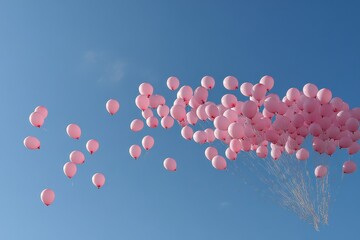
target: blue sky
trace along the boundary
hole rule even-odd
[[[274,92],[283,95],[289,87],[300,87],[309,82],[331,89],[334,96],[340,96],[353,107],[359,106],[360,64],[359,2],[351,1],[222,1],[90,1],[0,1],[0,85],[2,165],[0,179],[3,184],[0,202],[0,239],[9,239],[253,239],[355,239],[359,234],[358,226],[360,209],[359,173],[343,177],[335,175],[331,183],[334,188],[330,210],[329,224],[317,232],[291,212],[285,210],[254,189],[253,185],[246,185],[236,171],[219,172],[212,168],[203,153],[205,147],[181,139],[179,125],[168,131],[162,129],[146,130],[135,134],[128,129],[131,119],[141,116],[134,103],[138,85],[143,82],[149,82],[170,101],[176,96],[166,88],[166,78],[172,75],[178,76],[181,83],[197,87],[203,75],[212,75],[216,80],[216,88],[210,93],[215,102],[226,92],[222,85],[222,79],[228,75],[234,75],[241,81],[257,82],[265,73],[275,78]],[[86,163],[78,169],[78,173],[71,182],[63,175],[62,167],[71,151],[77,149],[85,151],[85,143],[90,137],[100,140],[100,150],[92,156],[87,155]],[[149,133],[155,137],[155,147],[136,161],[128,155],[129,145],[141,142],[141,137]],[[36,129],[29,124],[28,116],[37,105],[45,105],[49,110],[49,115],[42,129]],[[42,141],[42,150],[33,152],[26,150],[21,142],[27,135],[35,135]],[[38,195],[46,187],[54,188],[57,196],[53,205],[45,208]],[[75,122],[83,128],[82,138],[78,141],[68,138],[65,131],[67,124]],[[104,105],[109,98],[119,99],[121,106],[119,113],[111,118],[107,113]],[[91,175],[96,172],[103,172],[107,178],[105,186],[98,191],[91,183]],[[162,162],[167,156],[178,160],[178,171],[174,174],[163,170]],[[348,154],[340,153],[327,160],[337,172]],[[255,188],[261,190],[267,186],[259,184]]]

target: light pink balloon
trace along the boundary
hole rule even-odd
[[[40,140],[39,142],[38,138],[31,136],[29,136],[25,138],[23,142],[25,147],[31,150],[35,150],[40,149]]]
[[[197,114],[196,116],[196,111],[192,110],[190,111],[186,114],[186,118],[189,124],[194,125],[197,123],[198,119]]]
[[[134,158],[134,159],[138,159],[139,158],[141,154],[141,150],[140,146],[136,145],[132,145],[129,149],[130,156]]]
[[[146,109],[142,111],[142,115],[145,120],[149,118],[150,117],[154,116],[154,113],[153,115],[152,109],[148,108],[146,108]]]
[[[347,111],[342,111],[338,112],[336,116],[337,122],[341,125],[345,125],[347,120],[351,117],[351,114]]]
[[[279,149],[272,149],[270,153],[271,156],[274,160],[278,160],[281,156],[282,153],[281,152]]]
[[[222,116],[217,116],[214,120],[214,125],[217,129],[225,131],[227,131],[230,124],[230,122],[226,117]]]
[[[191,140],[193,135],[193,130],[192,128],[188,126],[184,126],[181,131],[181,134],[183,138],[187,140]]]
[[[225,152],[225,156],[230,160],[236,160],[237,156],[237,153],[236,153],[229,148],[227,148]]]
[[[266,76],[268,75],[264,76],[260,79],[260,83],[266,86],[266,88],[268,91],[272,89],[274,85],[274,79],[270,76]]]
[[[190,100],[193,95],[193,91],[191,87],[184,85],[186,86],[182,86],[179,90],[177,94],[177,98],[181,98],[185,100],[183,101],[190,101]]]
[[[157,127],[159,123],[158,119],[154,116],[152,116],[146,119],[146,124],[149,125],[147,126],[151,128],[155,128]]]
[[[177,169],[177,164],[175,159],[171,158],[166,158],[163,163],[164,168],[169,171],[176,171]]]
[[[244,116],[250,119],[254,117],[256,114],[258,110],[258,107],[256,103],[252,101],[248,101],[244,102],[244,103],[242,107],[242,111]]]
[[[242,94],[243,95],[247,97],[248,97],[252,96],[252,92],[253,84],[252,84],[248,82],[244,82],[240,87],[240,91]]]
[[[262,100],[265,96],[267,91],[266,86],[260,83],[257,84],[255,84],[252,89],[252,97],[253,97],[258,101]]]
[[[112,115],[116,114],[120,107],[120,105],[118,101],[114,99],[111,99],[107,101],[106,106],[107,111]]]
[[[86,144],[86,148],[89,153],[92,154],[96,152],[99,148],[99,143],[98,141],[94,139],[90,139]]]
[[[313,123],[309,126],[309,130],[310,134],[314,136],[314,137],[318,137],[322,132],[322,130],[319,124],[315,123]]]
[[[135,103],[137,107],[141,110],[144,110],[148,108],[150,103],[149,98],[147,96],[143,95],[138,95],[135,100]]]
[[[66,129],[68,136],[74,139],[79,139],[81,135],[81,128],[76,124],[69,124]]]
[[[241,140],[235,139],[231,139],[229,145],[229,147],[233,152],[238,153],[241,151],[242,145],[240,141]]]
[[[84,155],[81,151],[75,150],[71,152],[69,156],[70,161],[76,164],[83,164],[85,161],[85,157]]]
[[[147,83],[142,83],[141,85],[140,83],[139,89],[139,93],[142,95],[144,95],[148,97],[152,95],[153,93],[153,86],[151,84]]]
[[[134,119],[131,123],[130,125],[130,129],[135,132],[137,132],[143,129],[144,125],[144,122],[142,120],[138,119]]]
[[[211,161],[214,157],[218,155],[218,150],[214,147],[210,147],[212,146],[208,147],[207,147],[205,151],[205,155],[207,159]]]
[[[101,173],[95,173],[92,177],[92,182],[99,190],[105,183],[105,176]]]
[[[307,160],[309,157],[309,153],[307,149],[303,148],[299,149],[296,153],[296,158],[299,160]]]
[[[227,109],[223,114],[223,116],[227,118],[230,122],[231,123],[232,123],[238,122],[238,115],[236,111],[232,109]]]
[[[280,102],[276,97],[267,97],[264,102],[264,105],[265,109],[271,113],[276,113],[278,110],[278,106]]]
[[[199,102],[198,101],[194,96],[190,99],[189,104],[189,106],[194,109],[196,109],[202,104]]]
[[[174,123],[174,119],[170,116],[165,116],[165,117],[161,119],[161,124],[163,128],[168,129],[172,127],[173,127]]]
[[[152,95],[150,96],[149,97],[149,106],[154,109],[155,109],[159,106],[161,105],[165,105],[166,101],[164,97],[160,95]]]
[[[342,99],[337,97],[335,97],[331,99],[330,104],[332,107],[334,112],[338,112],[342,110],[343,106],[344,103]]]
[[[226,107],[226,108],[230,108],[235,107],[237,103],[237,99],[235,95],[231,94],[225,94],[221,99],[221,101],[222,105]]]
[[[355,118],[351,117],[346,121],[345,125],[350,132],[354,132],[358,130],[359,126],[359,121]]]
[[[227,166],[226,161],[222,156],[218,155],[214,157],[213,157],[211,161],[214,168],[218,170],[225,170]]]
[[[326,146],[324,141],[318,138],[314,138],[313,141],[312,145],[314,150],[320,154],[324,153],[326,149]]]
[[[228,90],[234,90],[238,89],[238,82],[237,78],[236,78],[233,76],[227,76],[223,81],[223,83],[224,87]]]
[[[206,88],[202,87],[197,87],[199,88],[196,88],[194,92],[194,96],[192,97],[195,97],[197,101],[201,104],[205,104],[203,103],[207,102],[208,96],[208,92]]]
[[[54,201],[55,199],[55,194],[53,190],[51,189],[45,189],[41,192],[40,197],[41,201],[47,206],[51,205]]]
[[[171,90],[175,90],[179,87],[180,83],[179,79],[176,77],[172,76],[168,78],[167,81],[167,87]]]
[[[186,103],[182,98],[179,98],[175,99],[173,104],[174,106],[177,105],[181,106],[185,108],[186,107]]]
[[[291,88],[287,91],[286,96],[286,98],[290,101],[294,102],[298,100],[300,97],[300,91],[296,88]]]
[[[207,134],[207,142],[210,143],[215,141],[215,139],[214,130],[210,128],[206,128],[208,129],[205,129],[205,133]]]
[[[336,145],[334,141],[328,141],[325,148],[325,151],[327,155],[331,156],[335,153],[336,149]]]
[[[318,91],[316,96],[318,100],[319,100],[321,104],[324,104],[329,103],[332,97],[332,92],[328,89],[324,88]]]
[[[206,132],[202,131],[197,131],[193,134],[193,138],[196,143],[202,144],[206,143],[207,139],[207,135]]]
[[[259,146],[258,148],[257,146],[256,153],[259,158],[266,158],[268,153],[268,150],[266,146]]]
[[[71,162],[66,162],[68,163],[65,163],[63,167],[63,171],[66,176],[71,179],[76,173],[77,171],[77,167],[75,163]]]
[[[210,90],[214,88],[215,84],[215,81],[213,77],[209,76],[204,76],[201,80],[201,85],[205,88]]]
[[[184,107],[179,105],[175,105],[171,107],[170,112],[171,116],[175,119],[181,122],[182,121],[185,119],[186,115],[186,111]]]
[[[347,174],[351,174],[351,173],[355,172],[357,167],[356,168],[356,163],[350,160],[349,160],[345,162],[344,163],[342,169],[343,173]]]
[[[44,115],[38,112],[32,112],[29,117],[29,120],[32,125],[39,128],[44,124]]]
[[[321,178],[327,175],[328,170],[326,166],[322,165],[320,165],[316,167],[314,172],[316,177],[319,178]]]
[[[315,98],[317,96],[318,90],[317,86],[315,84],[307,83],[303,88],[303,92],[305,96],[311,98]]]
[[[231,137],[235,139],[240,139],[244,137],[245,135],[244,130],[244,126],[242,124],[238,123],[234,123],[236,122],[232,123],[231,123],[228,128],[228,132]]]
[[[208,117],[208,116],[206,112],[206,107],[209,105],[203,104],[199,106],[196,110],[196,114],[199,119],[205,121]]]
[[[162,118],[168,115],[170,111],[169,107],[166,105],[161,105],[157,107],[157,112],[159,116],[160,117]]]
[[[144,136],[142,140],[142,146],[143,146],[145,150],[150,150],[154,145],[154,138],[152,136],[148,135],[146,136]]]
[[[48,114],[48,111],[46,107],[44,106],[39,106],[35,108],[34,112],[37,112],[43,115],[44,119],[47,118]]]

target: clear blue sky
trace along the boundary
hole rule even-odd
[[[359,106],[360,72],[360,18],[358,1],[119,1],[9,1],[0,1],[0,56],[1,156],[0,239],[153,239],[162,240],[205,239],[209,240],[228,239],[359,239],[360,173],[333,180],[332,185],[336,187],[331,204],[329,225],[317,232],[291,212],[285,210],[242,182],[242,176],[214,170],[203,154],[205,147],[181,139],[179,125],[168,131],[161,129],[143,131],[134,135],[129,129],[129,124],[133,118],[141,116],[134,104],[138,84],[145,81],[153,84],[157,93],[164,94],[171,102],[175,95],[167,90],[165,80],[172,75],[178,76],[182,83],[197,87],[203,75],[212,75],[218,81],[211,97],[217,101],[224,92],[221,80],[228,75],[234,75],[241,81],[257,82],[264,74],[272,75],[276,81],[274,91],[283,96],[289,87],[301,87],[308,82],[332,89],[334,96],[340,96],[353,107]],[[86,163],[78,169],[78,173],[71,182],[63,175],[62,167],[71,151],[77,149],[85,151],[85,143],[90,137],[100,140],[100,151],[92,156],[87,155]],[[139,143],[145,134],[152,134],[156,141],[154,149],[135,161],[128,155],[130,144]],[[42,130],[29,125],[28,116],[36,105],[45,105],[50,111]],[[44,207],[39,198],[40,190],[48,187],[55,189],[57,197],[52,207]],[[42,150],[33,152],[25,149],[21,142],[28,135],[38,136],[42,143]],[[78,141],[71,140],[65,133],[66,124],[79,123],[83,130],[83,137]],[[105,110],[105,103],[110,98],[117,98],[122,106],[117,116],[110,117]],[[167,172],[161,167],[163,159],[169,156],[178,160],[178,170],[175,174]],[[91,183],[91,175],[96,172],[103,172],[107,178],[105,186],[98,191]],[[329,159],[339,165],[349,157],[342,152]]]

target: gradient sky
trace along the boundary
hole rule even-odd
[[[162,94],[171,102],[176,96],[166,88],[166,79],[173,74],[183,83],[196,88],[204,75],[212,75],[216,80],[216,87],[211,93],[211,98],[216,102],[227,92],[222,86],[223,77],[235,75],[241,81],[257,82],[265,73],[275,78],[274,91],[283,97],[289,87],[300,87],[309,82],[330,89],[352,107],[359,107],[360,71],[360,18],[358,1],[149,1],[30,1],[0,0],[0,105],[2,110],[0,143],[2,155],[0,180],[3,185],[0,200],[0,239],[153,239],[162,240],[205,239],[209,240],[228,239],[359,239],[360,172],[349,176],[334,176],[330,183],[333,188],[329,224],[317,232],[293,213],[284,209],[260,192],[267,186],[244,184],[243,177],[231,168],[224,172],[214,170],[203,154],[205,147],[181,139],[179,125],[168,131],[161,129],[147,129],[134,135],[129,129],[130,120],[141,116],[134,103],[139,83],[146,82],[153,84],[156,93]],[[85,143],[90,137],[100,140],[100,150],[92,156],[86,154],[87,160],[72,180],[68,180],[61,170],[71,151],[77,149],[85,151]],[[141,143],[141,137],[147,134],[153,135],[156,142],[154,148],[135,161],[128,154],[129,145]],[[49,116],[41,130],[29,125],[28,116],[37,105],[45,105],[49,110]],[[49,187],[56,191],[56,200],[52,206],[46,208],[39,199],[40,191]],[[73,122],[79,124],[84,131],[80,141],[71,140],[65,133],[66,125]],[[37,136],[42,143],[41,151],[27,151],[21,142],[27,135]],[[326,160],[334,172],[339,172],[342,162],[349,158],[343,151]],[[111,118],[107,113],[104,105],[109,98],[117,98],[121,104],[120,112]],[[178,160],[178,171],[172,174],[163,169],[162,162],[165,157],[172,157]],[[103,172],[107,178],[105,186],[99,190],[92,185],[91,176],[96,172]]]

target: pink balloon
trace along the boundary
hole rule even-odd
[[[32,112],[29,117],[29,120],[32,125],[39,128],[43,125],[44,121],[44,115],[38,112]]]
[[[351,117],[346,121],[345,125],[350,132],[354,132],[358,130],[359,126],[359,121],[355,118]]]
[[[170,112],[171,116],[175,119],[181,122],[181,121],[185,120],[186,115],[186,111],[184,107],[179,105],[175,105],[171,107]]]
[[[267,131],[266,131],[265,135],[265,139],[270,142],[276,144],[278,141],[280,136],[279,135],[277,131],[271,129]]]
[[[134,159],[138,159],[139,158],[141,154],[141,150],[140,146],[136,145],[132,145],[129,149],[130,156],[134,158]]]
[[[272,149],[270,154],[271,156],[274,160],[278,160],[281,156],[282,153],[281,152],[279,149]]]
[[[338,137],[340,133],[340,130],[337,126],[333,125],[329,127],[326,132],[327,132],[328,137],[333,139],[338,140]]]
[[[351,117],[351,114],[347,111],[342,111],[338,112],[336,116],[337,122],[341,125],[345,125],[347,120]]]
[[[157,107],[157,112],[159,116],[160,117],[162,118],[168,115],[170,111],[169,107],[166,105],[161,105]]]
[[[149,150],[153,147],[154,143],[154,138],[152,136],[148,135],[144,137],[143,136],[142,142],[142,146],[143,146],[145,150]]]
[[[191,127],[187,126],[184,126],[181,131],[181,135],[182,135],[184,139],[189,140],[191,140],[193,135],[193,131]]]
[[[101,173],[95,173],[92,177],[92,182],[99,190],[105,183],[105,176]]]
[[[155,109],[160,105],[164,105],[166,102],[164,97],[160,95],[153,95],[149,96],[149,106],[154,109]]]
[[[74,139],[79,139],[81,135],[81,128],[76,124],[69,124],[66,129],[67,133],[69,136],[70,137]]]
[[[252,89],[252,97],[258,101],[262,100],[265,96],[267,91],[266,86],[260,83],[257,84],[255,84]]]
[[[207,134],[203,131],[197,131],[193,134],[193,138],[196,143],[202,144],[206,143],[207,139]]]
[[[179,79],[176,77],[172,76],[168,78],[167,81],[167,87],[171,90],[175,90],[179,87],[180,83]]]
[[[193,91],[191,87],[189,86],[182,86],[179,90],[177,96],[177,98],[181,98],[185,100],[183,101],[190,101],[190,100],[193,95]]]
[[[159,123],[158,119],[154,116],[152,116],[146,119],[146,124],[149,125],[147,126],[151,128],[155,128],[157,127]]]
[[[344,163],[342,169],[343,173],[348,174],[350,174],[356,171],[356,167],[357,169],[355,162],[354,162],[350,160],[349,160],[345,162]]]
[[[197,123],[198,119],[197,114],[196,116],[196,111],[192,110],[190,111],[186,114],[186,118],[189,124],[195,125]]]
[[[264,76],[260,79],[260,83],[266,86],[266,88],[268,91],[272,89],[274,85],[274,79],[270,76],[266,76],[268,75]]]
[[[139,89],[139,93],[142,95],[144,95],[148,97],[152,95],[153,93],[153,86],[151,84],[147,83],[142,83],[141,85],[140,83]]]
[[[321,104],[324,104],[329,103],[332,97],[332,92],[328,89],[324,88],[318,91],[316,96],[318,100],[319,100]]]
[[[312,145],[314,150],[320,154],[324,153],[325,152],[325,148],[326,146],[324,141],[318,138],[314,138],[313,141]]]
[[[322,130],[319,124],[315,123],[313,123],[309,126],[309,130],[310,134],[314,136],[314,137],[318,137],[322,132]]]
[[[206,88],[202,87],[197,87],[199,88],[196,88],[194,92],[194,96],[192,97],[195,97],[197,101],[201,104],[203,104],[207,101],[208,97],[208,92]]]
[[[210,128],[206,128],[208,129],[205,129],[205,133],[207,134],[207,142],[210,143],[215,141],[215,139],[214,130]]]
[[[205,151],[205,155],[207,159],[211,161],[214,157],[218,155],[218,150],[214,147],[210,147],[212,146],[208,147],[207,147]]]
[[[321,178],[327,175],[328,170],[326,166],[322,165],[320,165],[316,167],[314,172],[316,177],[319,178]]]
[[[232,123],[238,122],[238,115],[236,111],[232,109],[227,109],[223,114],[223,116],[227,118],[231,124]]]
[[[142,120],[138,119],[134,119],[131,123],[130,125],[130,129],[135,132],[137,132],[143,129],[144,125],[144,122]]]
[[[214,88],[215,84],[215,81],[213,77],[209,76],[204,76],[201,80],[201,85],[205,88],[210,90]]]
[[[327,142],[326,146],[325,151],[327,155],[331,156],[335,153],[336,149],[336,145],[334,141],[331,141]]]
[[[112,115],[116,114],[120,107],[120,105],[118,101],[114,99],[111,99],[107,101],[106,106],[107,111]]]
[[[77,171],[77,167],[75,163],[71,162],[68,162],[64,164],[63,169],[64,173],[67,177],[71,179],[76,173]]]
[[[221,101],[222,105],[226,107],[226,108],[230,108],[235,107],[237,103],[237,99],[235,95],[231,94],[225,94],[221,99]]]
[[[233,76],[227,76],[223,81],[223,83],[224,87],[228,90],[234,90],[238,89],[238,80]]]
[[[353,142],[350,136],[344,136],[340,138],[339,141],[339,147],[342,148],[346,148],[350,147]]]
[[[174,106],[177,105],[181,106],[185,108],[186,107],[186,103],[182,98],[179,98],[175,99],[173,104]]]
[[[51,205],[55,199],[55,194],[53,190],[51,189],[45,189],[41,192],[40,197],[42,202],[47,206]]]
[[[150,117],[154,116],[154,115],[151,109],[150,108],[146,108],[146,109],[142,111],[142,115],[145,120],[149,118]]]
[[[138,95],[135,100],[135,103],[137,107],[141,110],[144,110],[148,108],[150,103],[149,98],[147,96],[143,95]]]
[[[350,114],[351,112],[351,116],[359,121],[360,121],[360,108],[358,107],[359,108],[355,108],[351,109]]]
[[[240,87],[240,91],[242,94],[243,95],[247,97],[253,96],[252,95],[252,90],[253,86],[252,84],[248,82],[244,82]]]
[[[309,158],[309,154],[308,150],[304,149],[306,148],[303,148],[299,149],[296,153],[296,158],[299,160],[307,160]]]
[[[161,119],[161,124],[163,128],[167,129],[171,128],[174,124],[174,119],[170,116],[165,116],[165,117]]]
[[[360,144],[356,142],[353,142],[349,148],[348,147],[348,151],[349,155],[351,155],[355,154],[360,151]]]
[[[257,146],[256,153],[259,158],[266,158],[268,153],[268,150],[266,146],[259,146],[258,148]]]
[[[243,105],[241,110],[242,110],[244,116],[246,116],[246,117],[251,119],[252,118],[255,116],[258,110],[258,107],[256,103],[252,101],[245,101]]]
[[[227,131],[230,124],[230,122],[226,117],[222,116],[217,116],[214,121],[214,125],[217,129],[225,131]]]
[[[334,112],[338,112],[342,110],[343,106],[344,103],[342,99],[337,97],[335,97],[331,99],[330,104],[331,105]]]
[[[241,151],[242,145],[240,141],[241,140],[235,139],[231,139],[229,145],[229,147],[233,152],[238,153]]]
[[[315,98],[317,96],[318,90],[317,86],[313,84],[309,83],[307,83],[303,88],[303,92],[305,96],[311,98]]]
[[[218,170],[225,170],[227,166],[226,161],[222,156],[218,155],[214,157],[213,158],[211,161],[214,168]]]
[[[244,126],[242,124],[238,123],[231,123],[228,128],[228,132],[231,137],[235,139],[239,139],[244,138],[245,134],[244,131]]]
[[[48,114],[48,111],[46,107],[44,106],[39,106],[35,108],[34,112],[37,112],[43,115],[44,119],[47,118]]]
[[[37,138],[32,136],[29,136],[25,138],[23,142],[25,147],[31,150],[41,149],[40,148],[40,142]]]
[[[295,128],[299,128],[303,126],[304,124],[305,119],[304,119],[303,115],[297,114],[296,114],[292,120],[292,124]]]
[[[86,147],[87,151],[91,154],[95,153],[99,148],[99,142],[97,140],[93,139],[89,140],[88,141],[86,144]]]
[[[226,157],[230,160],[236,160],[237,156],[237,153],[236,153],[229,148],[227,148],[225,152]]]
[[[194,96],[190,99],[189,104],[189,106],[194,109],[198,108],[201,104],[202,103],[198,102],[198,101]]]
[[[286,96],[286,98],[290,101],[294,102],[298,100],[300,97],[300,91],[296,88],[291,88],[287,91]]]
[[[175,160],[171,158],[166,158],[163,163],[164,168],[169,171],[176,171],[177,167],[177,165],[176,160]]]
[[[70,161],[76,164],[83,164],[85,161],[85,157],[83,153],[81,151],[75,150],[76,151],[72,151],[69,156]]]
[[[271,96],[272,97],[267,97],[264,102],[264,105],[265,109],[271,113],[276,113],[278,110],[278,106],[280,103],[279,99],[275,97]]]

